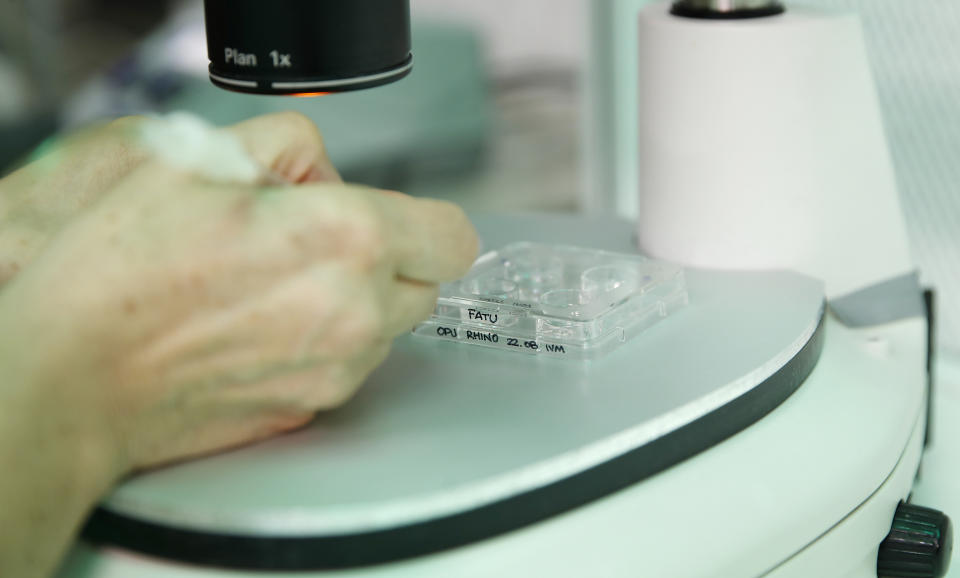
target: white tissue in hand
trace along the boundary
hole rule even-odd
[[[153,118],[145,123],[142,135],[143,143],[148,147],[163,161],[178,169],[195,174],[214,182],[245,184],[255,184],[264,172],[235,136],[214,126],[193,114],[177,112],[161,117]]]

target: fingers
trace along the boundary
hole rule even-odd
[[[397,274],[410,280],[431,283],[447,282],[460,278],[470,269],[476,257],[478,242],[475,230],[462,210],[454,204],[430,199],[416,199],[402,194],[370,191],[380,209],[389,237],[389,251],[395,261]]]
[[[385,297],[385,317],[384,330],[388,338],[393,338],[409,331],[418,323],[428,318],[436,306],[438,290],[436,285],[401,279],[397,279],[391,286],[388,293]]]
[[[321,134],[313,122],[307,117],[298,113],[284,112],[257,117],[230,127],[228,130],[239,138],[246,149],[259,163],[290,182],[298,183],[319,182],[342,182],[341,178],[328,157]]]
[[[418,199],[403,194],[360,187],[324,184],[278,189],[265,198],[269,203],[269,217],[261,228],[262,234],[275,238],[279,227],[289,230],[297,229],[305,247],[319,253],[326,247],[336,246],[344,253],[344,257],[371,266],[389,262],[393,274],[414,281],[431,284],[455,280],[463,276],[471,267],[476,257],[478,242],[475,230],[462,210],[452,203],[428,199]]]
[[[398,274],[412,280],[434,283],[452,281],[460,278],[468,272],[477,256],[478,242],[475,230],[461,209],[453,204],[439,201],[394,198],[391,202],[399,209],[390,213],[394,240],[392,247],[396,260]]]

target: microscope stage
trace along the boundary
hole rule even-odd
[[[345,408],[322,414],[306,429],[254,446],[137,476],[118,488],[92,517],[85,531],[86,539],[180,562],[246,569],[301,570],[362,566],[415,557],[476,542],[545,520],[625,489],[715,445],[762,419],[800,387],[820,358],[825,300],[820,282],[787,272],[732,273],[686,270],[689,305],[604,357],[589,362],[533,356],[405,336],[396,342],[392,355]],[[477,220],[486,250],[522,240],[627,252],[632,248],[630,224],[617,221],[508,217]]]

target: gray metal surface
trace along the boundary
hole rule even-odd
[[[689,306],[604,358],[588,363],[539,358],[406,336],[398,340],[389,361],[376,372],[354,400],[340,410],[323,414],[305,430],[248,448],[140,476],[119,487],[104,505],[113,512],[180,528],[260,536],[339,535],[396,527],[456,513],[507,498],[582,471],[692,422],[751,389],[785,365],[810,338],[821,316],[823,297],[821,283],[792,273],[728,273],[688,271]],[[623,221],[552,217],[493,217],[475,219],[488,250],[518,240],[554,242],[621,251],[631,251],[631,225]]]
[[[926,313],[923,296],[923,290],[920,286],[918,275],[914,273],[891,279],[830,301],[830,309],[842,323],[850,327],[861,328],[890,323],[913,317],[924,317]]]

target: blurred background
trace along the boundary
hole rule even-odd
[[[8,0],[0,4],[0,167],[9,167],[49,134],[117,115],[183,109],[194,111],[221,125],[273,110],[296,109],[314,118],[323,130],[336,164],[348,179],[425,195],[442,196],[456,200],[471,210],[529,209],[576,210],[578,200],[578,71],[584,54],[586,4],[578,0],[468,2],[461,0],[412,0],[416,71],[403,83],[361,93],[294,100],[227,94],[209,85],[206,76],[207,59],[200,0],[160,0],[133,3],[116,0]]]
[[[332,157],[348,180],[456,201],[470,211],[578,211],[583,203],[581,165],[582,75],[587,62],[589,0],[412,0],[416,70],[406,81],[371,91],[309,99],[282,99],[226,94],[207,82],[201,0],[3,0],[0,4],[0,174],[10,170],[44,139],[64,130],[118,115],[185,109],[223,125],[272,110],[295,109],[310,115],[324,131]],[[795,0],[790,4],[855,10],[863,18],[914,251],[924,283],[937,287],[940,295],[940,346],[960,353],[960,120],[960,4],[953,0]]]

